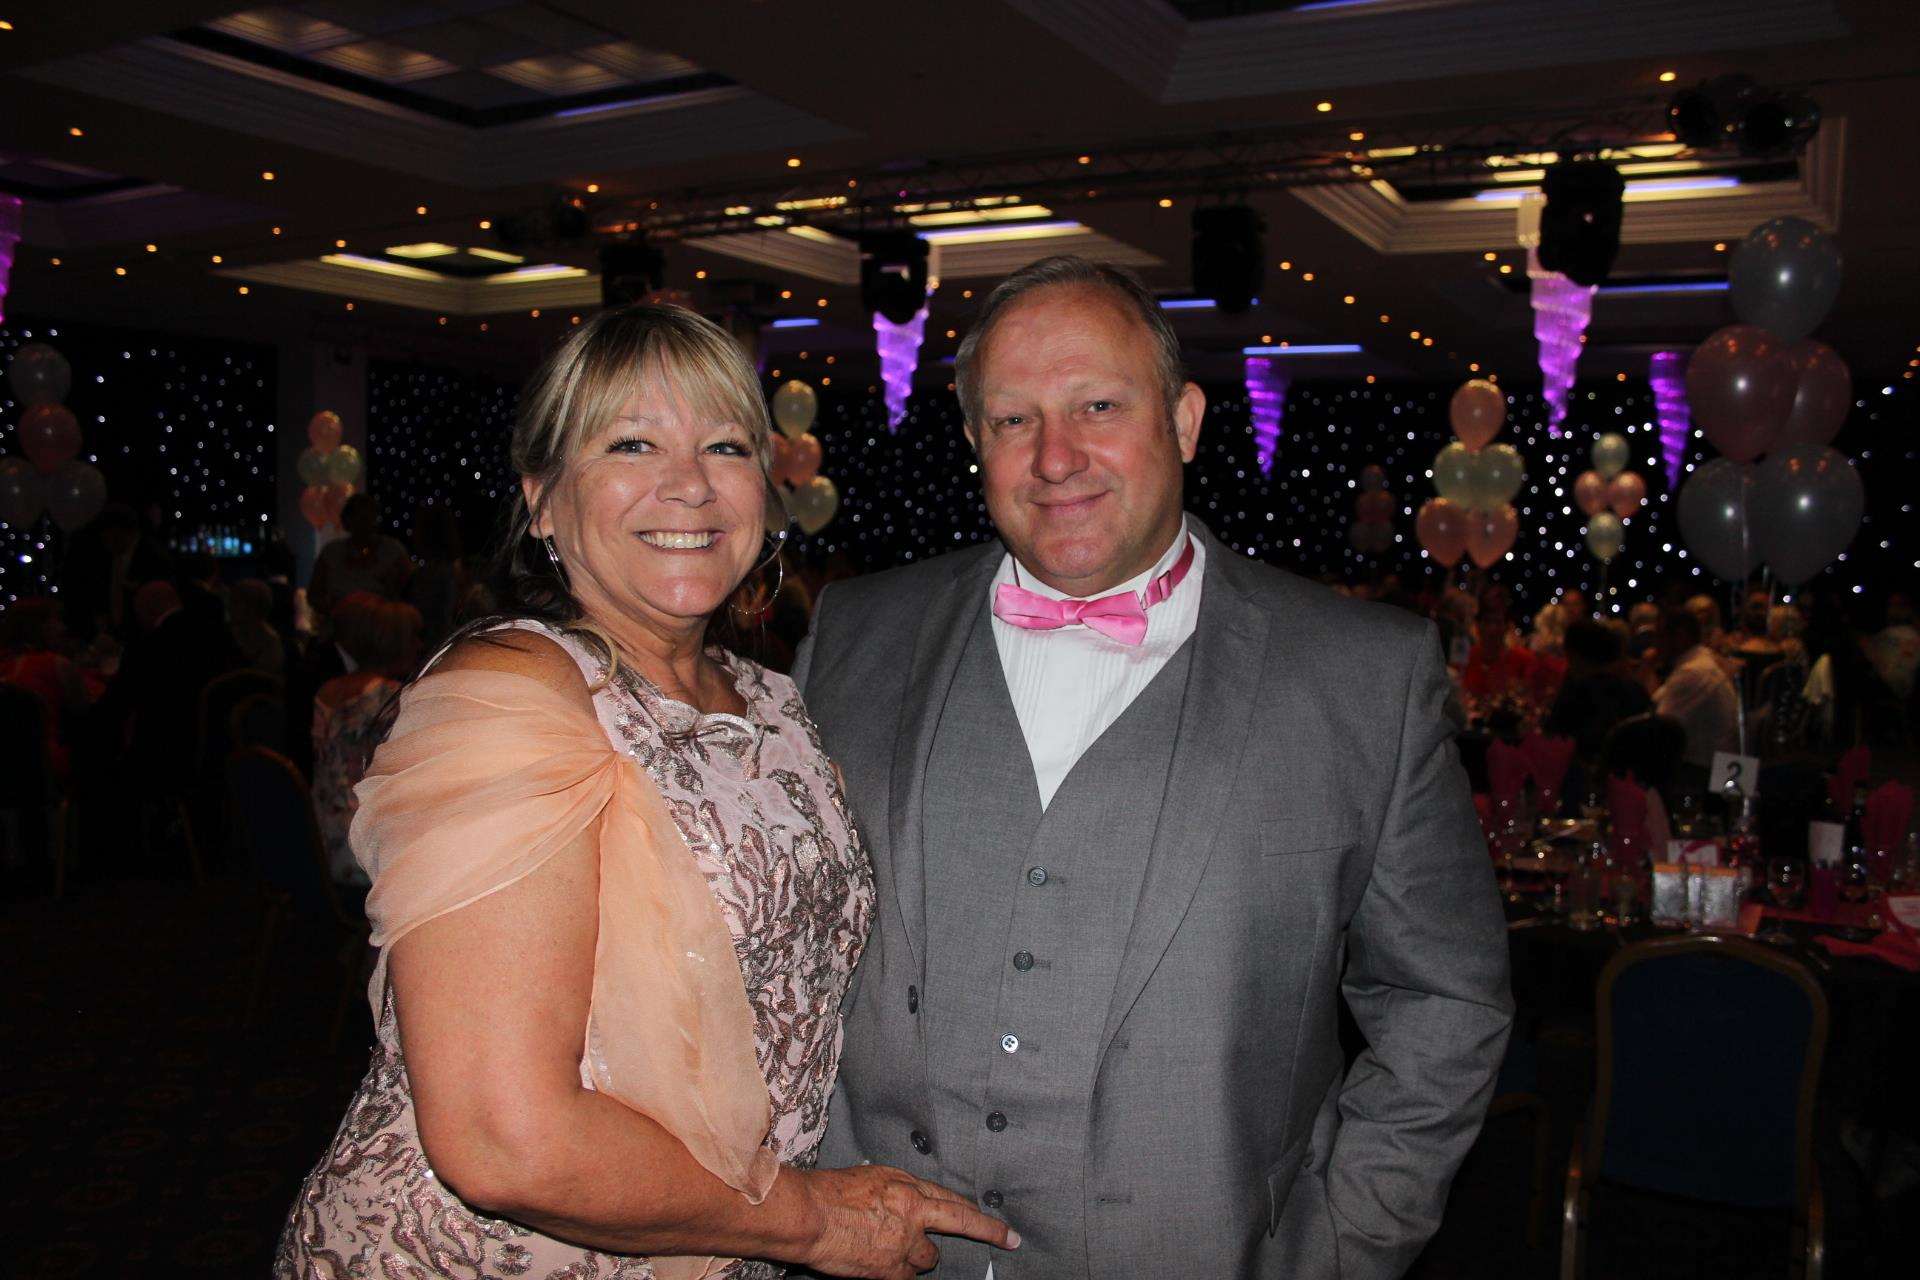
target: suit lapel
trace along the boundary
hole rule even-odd
[[[905,693],[896,732],[890,777],[889,850],[896,893],[918,969],[925,970],[925,881],[923,823],[926,767],[939,719],[974,624],[988,603],[988,587],[1004,551],[993,542],[976,557],[955,556],[963,561],[928,603],[916,632]]]
[[[1211,847],[1237,772],[1261,678],[1270,665],[1270,618],[1239,586],[1237,557],[1202,528],[1207,555],[1202,602],[1193,640],[1194,650],[1164,797],[1140,897],[1123,955],[1101,1042],[1102,1053],[1138,997],[1185,916],[1210,858]]]

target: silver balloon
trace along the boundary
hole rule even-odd
[[[302,451],[297,460],[296,468],[298,476],[303,485],[323,485],[328,482],[326,456],[311,448]]]
[[[1478,506],[1479,465],[1477,456],[1456,440],[1444,446],[1436,455],[1432,470],[1433,483],[1438,495],[1467,509]]]
[[[1835,449],[1819,446],[1797,446],[1770,454],[1759,467],[1755,479],[1752,502],[1755,534],[1761,553],[1782,583],[1797,585],[1812,577],[1844,551],[1858,530],[1865,508],[1864,487],[1852,463]]]
[[[1604,511],[1590,518],[1586,536],[1586,543],[1591,553],[1604,563],[1618,556],[1624,541],[1624,526],[1621,520],[1610,511]]]
[[[75,459],[62,464],[46,479],[47,510],[63,531],[72,532],[88,524],[105,505],[107,490],[105,479],[97,469],[87,463]]]
[[[24,406],[45,403],[63,403],[70,389],[71,369],[66,357],[47,344],[35,342],[22,345],[14,355],[7,372],[16,399]]]
[[[801,528],[809,535],[817,533],[832,520],[838,509],[839,496],[832,480],[825,476],[816,476],[805,485],[799,487],[786,499],[788,508]]]
[[[45,509],[46,499],[45,481],[25,458],[9,456],[0,459],[0,521],[17,530],[23,530],[36,523]]]
[[[775,391],[771,403],[771,414],[780,431],[789,438],[796,438],[807,432],[814,423],[818,410],[818,398],[813,386],[798,380],[790,380]]]
[[[1744,322],[1768,329],[1785,344],[1792,345],[1809,336],[1830,310],[1840,287],[1843,261],[1837,244],[1824,232],[1804,219],[1785,217],[1765,222],[1750,232],[1734,253],[1729,269],[1730,299],[1734,311]]]
[[[1719,579],[1743,583],[1760,564],[1761,556],[1752,526],[1753,464],[1718,458],[1701,466],[1681,487],[1678,494],[1678,519],[1682,540],[1688,552]]]
[[[358,450],[350,445],[341,445],[321,457],[323,479],[320,483],[339,485],[359,485],[364,477],[364,462]]]
[[[1629,444],[1623,435],[1609,431],[1597,437],[1592,447],[1591,454],[1593,468],[1602,478],[1610,481],[1622,471],[1630,460],[1631,452]]]
[[[1476,455],[1478,461],[1476,489],[1479,509],[1495,512],[1512,501],[1525,479],[1525,460],[1512,444],[1498,443],[1487,446]]]

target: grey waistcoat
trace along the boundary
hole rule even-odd
[[[1092,1093],[1102,1035],[1163,804],[1193,648],[1185,644],[1074,766],[1043,815],[1031,761],[1008,691],[986,609],[978,613],[939,719],[926,772],[925,861],[927,917],[927,990],[922,993],[928,1052],[928,1093],[941,1146],[937,1157],[952,1186],[983,1198],[994,1192],[1021,1206],[1022,1249],[994,1258],[996,1278],[1087,1276],[1085,1181]],[[984,1277],[989,1251],[969,1242],[943,1238],[941,1276]]]

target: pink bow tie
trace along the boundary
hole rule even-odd
[[[1089,600],[1049,598],[1010,583],[998,587],[993,606],[994,615],[1010,625],[1029,630],[1048,631],[1081,624],[1123,645],[1136,646],[1143,642],[1147,631],[1147,610],[1168,598],[1188,573],[1195,557],[1194,544],[1190,536],[1183,554],[1172,568],[1152,581],[1142,593],[1122,592]]]

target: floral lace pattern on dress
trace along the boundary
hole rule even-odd
[[[811,1168],[823,1129],[841,1049],[840,1003],[868,933],[873,905],[872,873],[836,774],[791,680],[717,650],[749,711],[745,717],[700,714],[626,669],[609,681],[593,651],[573,637],[547,632],[572,654],[595,690],[595,710],[612,743],[648,771],[707,882],[732,938],[754,1020],[756,1057],[768,1086],[772,1121],[766,1144],[785,1163]],[[653,1280],[649,1259],[586,1250],[471,1210],[437,1180],[421,1148],[390,993],[383,1007],[372,1064],[332,1144],[304,1185],[280,1240],[275,1280],[325,1276],[374,1280],[515,1277],[555,1280]],[[764,1280],[784,1273],[765,1262],[740,1261],[721,1273],[733,1280]]]

